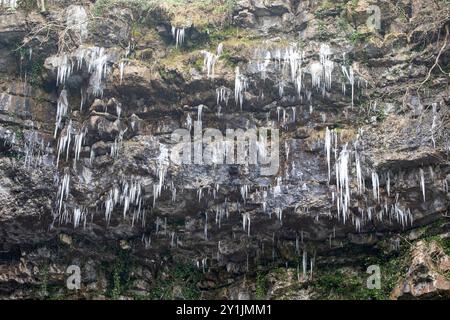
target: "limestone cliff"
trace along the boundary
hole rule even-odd
[[[294,0],[200,0],[196,1],[120,0],[79,1],[57,0],[0,0],[0,298],[177,299],[417,299],[450,297],[449,228],[449,58],[450,4],[445,0],[302,1]],[[201,147],[202,163],[174,163],[170,157],[176,145],[173,132],[180,129],[194,136],[200,125],[225,135],[227,130],[237,130],[240,135],[265,128],[273,131],[268,137],[257,136],[256,148],[236,149],[246,163],[217,162],[217,152],[226,142],[218,139],[211,153]],[[276,170],[264,175],[265,164],[248,162],[253,151],[262,160],[265,149],[275,151],[276,131],[279,135],[279,156],[271,160]],[[66,285],[69,265],[81,268],[81,288],[75,291]],[[380,288],[367,287],[368,266],[379,266],[381,277]]]

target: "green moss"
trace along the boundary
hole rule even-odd
[[[350,274],[341,270],[336,270],[332,271],[321,271],[316,275],[316,279],[313,281],[312,286],[320,299],[334,299],[345,300],[349,299],[354,300],[381,300],[385,298],[382,290],[374,289],[368,289],[366,285],[366,280],[363,276],[363,274]]]
[[[348,39],[353,45],[355,45],[359,43],[363,42],[367,39],[366,35],[363,34],[356,30],[349,34]]]
[[[167,271],[167,276],[163,278],[161,275],[157,278],[153,288],[149,295],[150,299],[174,299],[173,293],[173,289],[176,285],[180,287],[183,298],[189,300],[197,300],[201,298],[201,293],[196,284],[204,277],[201,272],[190,265],[182,264],[178,264]]]
[[[221,56],[220,55],[220,60],[222,60],[224,61],[226,66],[233,68],[235,68],[238,64],[238,63],[231,54],[231,53],[225,50]]]
[[[134,262],[131,258],[128,250],[117,249],[116,257],[113,264],[106,262],[102,263],[101,267],[107,279],[107,283],[106,296],[112,299],[118,299],[122,295],[126,294],[127,291],[132,287],[133,281],[131,278],[131,271],[134,265]]]
[[[256,284],[255,293],[256,299],[261,300],[265,299],[267,294],[268,287],[268,283],[266,274],[261,272],[258,272],[256,276]]]

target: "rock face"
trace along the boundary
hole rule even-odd
[[[405,280],[400,283],[393,291],[392,296],[395,299],[448,299],[450,290],[450,281],[448,278],[448,273],[450,269],[450,258],[436,242],[428,244],[423,241],[419,241],[412,250],[412,260]]]
[[[87,1],[53,4],[47,8],[0,8],[0,298],[147,298],[312,299],[317,297],[350,298],[425,298],[448,297],[448,240],[428,247],[429,240],[448,231],[449,137],[449,86],[445,68],[449,63],[449,4],[437,1],[322,1],[222,1],[212,6],[192,1],[183,5],[161,4],[147,7],[143,2],[118,5]],[[369,291],[362,276],[371,262],[385,267],[381,289]],[[81,270],[81,288],[72,291],[65,281],[75,266]],[[178,147],[191,156],[187,162],[173,161]],[[249,142],[230,148],[228,144],[248,137]],[[237,136],[224,141],[229,131]],[[184,133],[184,141],[173,132]],[[411,251],[404,248],[417,241]],[[232,161],[224,161],[235,151]]]

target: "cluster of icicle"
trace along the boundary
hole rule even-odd
[[[128,213],[132,211],[132,227],[135,222],[141,221],[142,226],[145,226],[145,220],[146,212],[143,206],[143,190],[140,181],[132,178],[130,179],[124,179],[110,190],[104,203],[105,209],[105,219],[108,224],[110,223],[112,213],[115,207],[119,206],[123,206],[123,219],[127,218]]]
[[[70,151],[73,150],[73,159],[75,164],[80,160],[80,156],[84,142],[87,131],[86,127],[83,127],[78,130],[73,127],[72,120],[69,120],[68,125],[65,127],[58,140],[57,153],[56,166],[58,166],[60,162],[61,156],[65,156],[66,163],[69,159]]]
[[[364,172],[361,163],[361,156],[358,150],[358,145],[362,132],[360,131],[354,144],[353,150],[349,148],[348,143],[344,144],[341,149],[338,145],[339,136],[335,130],[329,130],[327,126],[325,134],[325,149],[328,172],[328,181],[331,182],[331,173],[332,169],[331,162],[332,154],[334,154],[335,188],[332,194],[332,200],[336,205],[336,209],[339,220],[345,223],[350,220],[359,232],[362,225],[375,219],[382,221],[387,220],[396,222],[405,227],[413,224],[413,216],[410,209],[403,206],[399,203],[399,195],[392,193],[391,187],[392,175],[389,171],[381,174],[374,170],[370,170],[371,190],[366,189]],[[426,191],[424,171],[420,167],[417,177],[418,184],[422,192],[423,201],[425,202],[426,198]],[[385,188],[387,196],[382,197],[380,194],[380,180],[385,181]],[[394,178],[398,181],[403,180],[403,173],[401,170]],[[353,193],[357,193],[356,205],[352,205],[352,200],[351,198]],[[357,207],[358,215],[352,214],[351,208]],[[356,176],[352,179],[352,169],[353,165]],[[432,169],[430,166],[430,176],[435,176]],[[352,185],[356,185],[356,190],[352,190]],[[369,194],[365,193],[369,190]]]
[[[246,76],[242,74],[241,75],[240,68],[236,66],[235,73],[235,101],[236,105],[239,105],[241,110],[242,110],[244,99],[244,92],[246,92],[248,88],[248,80]]]
[[[161,236],[166,237],[169,241],[171,249],[179,246],[180,240],[178,236],[175,231],[169,230],[166,216],[163,220],[159,217],[155,217],[155,226],[154,237],[160,238]],[[148,234],[144,233],[142,236],[141,240],[144,245],[145,249],[151,248],[152,244],[152,234]]]
[[[101,96],[103,93],[103,89],[102,82],[106,77],[108,70],[108,56],[104,48],[100,47],[80,47],[70,54],[64,53],[57,57],[57,84],[63,86],[74,70],[80,70],[85,63],[88,71],[91,76],[89,81],[91,93],[95,96]]]
[[[215,65],[218,60],[220,57],[223,51],[223,45],[224,44],[220,43],[217,48],[216,53],[212,53],[203,49],[201,52],[204,56],[204,64],[203,71],[207,72],[207,77],[210,78],[214,78],[215,69]]]
[[[333,81],[333,73],[336,63],[331,59],[333,54],[329,45],[325,44],[321,44],[319,51],[319,61],[312,62],[309,66],[304,65],[304,52],[299,49],[296,45],[291,45],[285,48],[265,49],[259,48],[255,50],[253,63],[262,80],[267,79],[267,74],[269,71],[273,73],[278,82],[278,88],[279,96],[283,97],[285,92],[285,88],[289,83],[294,87],[297,94],[298,99],[306,98],[309,102],[311,98],[311,89],[319,90],[323,96],[332,89]],[[354,103],[355,79],[356,79],[353,68],[345,66],[345,53],[343,58],[344,62],[341,67],[343,77],[342,88],[344,95],[346,91],[347,82],[351,87],[351,93],[352,107]],[[237,103],[242,104],[242,99],[238,92],[243,92],[241,82],[237,75],[242,73],[237,68],[236,73],[235,89],[236,87],[236,99]],[[309,89],[304,87],[304,73],[310,73],[313,88]],[[364,80],[358,77],[359,86]]]
[[[164,185],[166,173],[169,165],[169,152],[168,148],[164,144],[160,144],[160,153],[157,160],[157,169],[158,183],[153,185],[153,206],[155,206],[157,200],[160,196],[162,192],[162,189]],[[200,113],[201,115],[201,110]]]
[[[25,135],[24,152],[25,155],[24,160],[24,167],[28,169],[38,167],[44,164],[50,153],[50,143],[45,144],[44,139],[39,136],[38,132],[33,129],[33,130]]]
[[[172,33],[172,37],[175,39],[176,47],[181,46],[182,46],[185,40],[185,28],[177,28],[173,26],[171,31]]]
[[[77,5],[72,5],[67,8],[67,16],[66,20],[67,28],[72,31],[78,36],[80,42],[81,44],[85,38],[86,40],[88,33],[88,16],[83,6]]]
[[[1,6],[12,9],[16,9],[18,5],[18,0],[0,0],[0,6]]]

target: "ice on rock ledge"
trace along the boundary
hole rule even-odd
[[[54,65],[57,69],[57,85],[64,85],[67,80],[72,74],[75,71],[81,70],[85,64],[90,77],[88,91],[91,94],[95,96],[101,96],[103,93],[103,81],[105,80],[109,70],[108,61],[110,57],[106,51],[106,49],[101,47],[91,47],[81,46],[71,53],[62,53],[59,55],[48,59],[50,64]]]
[[[87,37],[88,33],[88,16],[83,6],[77,5],[72,5],[67,8],[67,14],[66,23],[69,30],[75,31],[78,36],[81,44]]]
[[[16,9],[18,5],[18,0],[0,0],[0,6],[1,6],[12,9]]]
[[[172,26],[172,30],[171,28],[172,33],[172,37],[175,39],[176,47],[181,46],[182,46],[185,40],[185,29],[183,28],[177,28]]]

